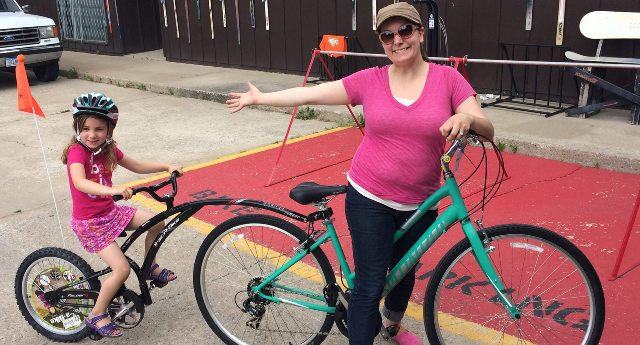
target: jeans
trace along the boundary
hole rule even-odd
[[[380,315],[378,308],[388,269],[397,263],[407,251],[434,221],[437,216],[437,211],[428,211],[394,246],[393,239],[394,232],[411,216],[414,211],[398,211],[362,196],[353,187],[349,186],[346,197],[346,217],[352,240],[353,254],[355,266],[355,285],[351,293],[348,308],[348,328],[350,345],[371,345],[379,330],[377,326]],[[402,319],[412,292],[415,280],[415,265],[409,272],[386,297],[383,313],[390,321],[398,322]]]

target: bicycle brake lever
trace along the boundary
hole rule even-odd
[[[461,147],[454,155],[456,155],[458,156],[454,159],[456,160],[454,165],[453,172],[457,172],[459,168],[460,163],[462,156],[463,152]]]

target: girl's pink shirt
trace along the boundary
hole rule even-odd
[[[106,214],[115,206],[111,196],[99,196],[87,194],[76,189],[73,183],[70,172],[70,167],[72,163],[79,163],[84,165],[86,178],[91,181],[110,187],[112,187],[112,173],[106,166],[106,158],[105,154],[99,154],[93,157],[93,163],[91,160],[91,152],[79,144],[74,144],[69,150],[67,158],[67,171],[73,205],[72,216],[76,219],[89,219],[101,216]],[[115,147],[116,157],[119,162],[124,156],[122,151]]]
[[[413,104],[405,106],[398,102],[392,95],[389,83],[389,65],[362,70],[342,79],[350,104],[363,106],[365,122],[365,135],[353,158],[348,174],[356,183],[378,197],[405,204],[419,204],[440,187],[440,165],[439,160],[445,147],[445,139],[439,131],[439,127],[450,117],[461,103],[476,94],[472,87],[457,71],[450,67],[430,63],[428,76],[421,94]]]

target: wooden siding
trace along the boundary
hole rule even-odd
[[[241,43],[237,42],[235,0],[225,0],[227,25],[222,27],[222,0],[211,0],[215,39],[211,39],[208,0],[176,0],[176,10],[171,0],[166,1],[167,27],[164,26],[162,7],[157,0],[120,1],[118,5],[123,29],[122,40],[117,33],[114,0],[109,0],[114,31],[107,45],[93,45],[70,41],[64,42],[65,49],[116,54],[163,48],[167,60],[192,63],[301,74],[306,72],[311,50],[316,47],[322,34],[335,34],[350,37],[352,42],[358,42],[364,52],[381,53],[382,50],[372,29],[371,0],[357,0],[357,31],[351,30],[351,0],[269,0],[270,30],[265,30],[265,13],[263,0],[254,0],[256,28],[250,26],[249,0],[238,0]],[[501,57],[499,46],[500,42],[535,45],[554,45],[558,6],[558,0],[534,0],[532,31],[525,31],[526,1],[500,0],[436,0],[440,16],[445,20],[448,39],[449,55],[475,58],[496,59]],[[640,12],[640,0],[566,0],[564,44],[568,49],[584,55],[594,54],[598,42],[582,37],[578,27],[579,21],[586,13],[597,10],[629,11]],[[468,67],[473,86],[482,91],[496,90],[499,85],[499,65],[474,64]],[[602,54],[608,56],[640,57],[640,42],[627,40],[605,42]],[[45,15],[57,19],[55,0],[22,0],[21,4],[32,4],[32,13]],[[622,85],[631,84],[632,76],[624,71],[608,71],[607,79]],[[355,70],[367,67],[369,62],[363,58],[353,58]],[[428,17],[427,6],[421,3],[418,7],[425,25]],[[378,8],[391,4],[394,0],[377,0]],[[177,11],[180,38],[176,34],[174,10]],[[369,59],[372,63],[380,65],[388,62],[384,59]],[[541,81],[550,71],[539,69]],[[546,92],[547,84],[537,85],[541,92]],[[574,86],[567,82],[563,88],[570,91]],[[565,58],[558,54],[552,58],[561,62]],[[553,72],[554,78],[551,83],[557,86],[557,73]],[[196,4],[200,5],[200,18],[197,17]],[[188,43],[187,20],[191,38]],[[184,5],[189,5],[189,19]],[[440,56],[445,52],[441,44]],[[541,59],[551,59],[542,54]],[[313,72],[320,71],[316,65]]]

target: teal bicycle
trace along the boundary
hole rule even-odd
[[[432,207],[448,196],[452,202],[388,274],[384,291],[385,296],[452,225],[460,222],[465,238],[450,249],[433,270],[424,296],[423,307],[424,324],[430,344],[598,344],[604,325],[605,305],[601,283],[592,265],[581,251],[566,239],[548,230],[535,226],[520,224],[501,225],[484,228],[479,220],[474,226],[469,214],[483,207],[495,193],[504,176],[502,157],[492,142],[500,167],[496,182],[488,189],[486,172],[482,201],[470,209],[466,207],[450,164],[455,154],[461,155],[469,140],[482,147],[485,167],[487,163],[487,151],[476,135],[471,133],[468,138],[455,140],[440,160],[445,179],[443,186],[423,202],[413,215],[395,234],[396,241]],[[346,191],[346,186],[324,186],[306,182],[291,190],[290,197],[300,204],[315,206],[318,211],[305,215],[266,203],[288,218],[306,224],[306,231],[285,219],[263,214],[237,216],[221,223],[205,238],[195,261],[193,281],[197,302],[206,321],[219,338],[228,344],[319,344],[329,335],[334,323],[342,334],[347,335],[347,308],[355,274],[349,265],[333,224],[330,200]],[[338,270],[333,269],[324,250],[332,250],[339,264]]]

